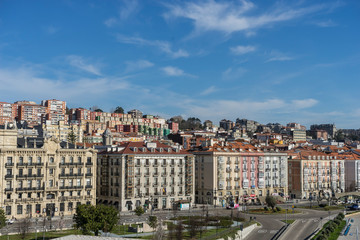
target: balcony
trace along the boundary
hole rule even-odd
[[[81,189],[84,187],[82,186],[60,186],[60,189]]]
[[[178,196],[182,196],[183,194],[183,192],[178,192]]]
[[[231,168],[227,167],[229,168],[226,168],[226,172],[231,172]]]
[[[94,187],[92,185],[88,184],[84,186],[86,187],[84,188],[88,189]]]
[[[59,178],[70,178],[83,177],[83,174],[81,173],[70,173],[68,174],[59,174]]]
[[[28,203],[39,202],[43,201],[43,198],[29,198],[31,199],[27,198],[23,198],[21,199],[16,199],[15,202],[18,203]]]
[[[237,189],[240,189],[240,186],[236,186],[233,188]]]
[[[156,167],[160,166],[159,165],[158,163],[155,163],[151,166]]]
[[[90,177],[88,176],[93,176],[93,174],[91,173],[86,173],[85,176]]]
[[[233,188],[231,186],[227,186],[226,189],[227,190],[231,190]]]
[[[64,166],[76,166],[83,165],[83,162],[71,162],[73,163],[67,162],[62,162],[64,163],[59,163],[60,168],[61,167]]]
[[[233,179],[231,177],[227,177],[226,180],[227,181],[231,181]]]
[[[239,177],[235,177],[234,180],[235,181],[239,181],[241,179]]]
[[[11,203],[15,200],[13,199],[5,199],[4,202],[4,204],[9,203]]]
[[[14,165],[14,163],[10,162],[12,163],[5,163],[5,167],[13,167]]]
[[[162,187],[166,187],[167,185],[167,183],[162,183],[161,185]]]
[[[43,178],[44,176],[44,174],[33,174],[29,175],[25,174],[26,175],[18,175],[17,174],[16,179],[30,179]]]
[[[161,173],[161,175],[162,177],[166,177],[167,175],[166,171],[165,173]]]
[[[94,164],[91,162],[86,162],[86,166],[92,166]]]
[[[5,192],[10,192],[11,191],[12,193],[13,189],[14,188],[5,188]]]
[[[17,193],[18,192],[22,192],[26,191],[24,192],[31,191],[43,191],[44,189],[44,187],[30,187],[26,188],[20,187],[21,188],[16,188]]]
[[[239,168],[235,168],[234,171],[235,172],[239,172],[241,170]]]
[[[12,174],[6,174],[5,177],[5,179],[10,179],[14,178],[14,175]]]
[[[157,183],[153,183],[153,187],[156,187],[160,185]]]

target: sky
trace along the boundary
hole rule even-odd
[[[338,128],[360,128],[359,88],[360,84],[360,1],[341,0],[253,1],[244,0],[224,1],[180,1],[156,0],[80,1],[64,0],[54,1],[0,0],[0,101],[11,102],[22,100],[32,100],[39,103],[44,99],[57,99],[66,101],[69,108],[97,106],[107,112],[121,105],[126,111],[136,108],[147,114],[157,115],[166,118],[177,115],[199,118],[203,121],[210,120],[217,124],[222,119],[248,118],[262,123],[277,122],[283,124],[294,122],[307,126],[319,123],[335,123]]]

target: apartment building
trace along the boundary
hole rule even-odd
[[[68,137],[71,132],[73,132],[76,136],[76,142],[83,142],[83,130],[77,125],[71,125],[65,124],[65,122],[61,120],[62,121],[59,121],[55,124],[42,124],[39,132],[41,136],[49,138],[50,137],[54,137],[60,140],[61,141],[68,141]]]
[[[3,207],[8,218],[18,218],[48,216],[52,215],[59,216],[73,215],[78,204],[95,204],[96,184],[96,149],[81,149],[70,147],[65,143],[60,143],[56,138],[18,138],[16,126],[11,123],[0,129],[0,159],[1,163],[0,174],[0,178],[2,189],[0,193],[0,207]]]
[[[339,192],[345,192],[345,160],[348,160],[348,154],[341,154],[334,152],[325,152],[317,149],[302,147],[288,151],[289,158],[288,159],[288,177],[289,194],[294,198],[310,199],[325,198],[333,196],[334,193]]]
[[[195,170],[196,174],[195,187],[195,198],[197,203],[206,203],[225,206],[226,204],[233,203],[255,202],[257,198],[268,195],[287,195],[287,177],[286,154],[275,152],[268,152],[264,153],[261,149],[247,143],[235,142],[220,142],[207,147],[201,147],[193,152],[195,156]]]
[[[10,122],[14,121],[17,114],[16,115],[17,107],[17,106],[18,105],[5,102],[0,102],[0,125],[2,125],[6,123],[6,122]]]
[[[97,197],[98,203],[116,206],[118,210],[124,212],[133,210],[138,206],[142,206],[148,209],[171,209],[174,203],[180,200],[185,200],[191,202],[194,200],[194,166],[194,159],[193,155],[184,150],[180,150],[158,142],[129,142],[117,147],[110,147],[104,151],[99,153],[97,162],[99,167],[97,171]]]
[[[39,105],[31,103],[22,103],[18,105],[18,120],[21,121],[25,121],[29,123],[29,124],[33,124],[38,125],[36,124],[41,124],[43,118],[45,117],[46,113],[46,107],[44,106]]]
[[[54,99],[50,99],[52,100],[43,100],[41,104],[41,105],[46,107],[46,112],[47,110],[46,116],[46,120],[50,121],[52,125],[53,124],[54,125],[59,123],[59,121],[63,121],[66,123],[67,123],[66,112],[66,103],[67,102]]]

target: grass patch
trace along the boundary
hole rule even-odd
[[[340,205],[326,206],[322,207],[324,206],[314,205],[316,206],[297,206],[297,208],[311,209],[316,210],[324,211],[341,210],[345,208],[345,206],[344,205]]]
[[[115,226],[111,232],[112,233],[119,235],[135,234],[137,234],[133,232],[129,232],[128,229],[129,225],[118,225],[116,226]],[[131,224],[132,227],[136,227],[136,224]]]
[[[283,222],[288,224],[292,224],[295,220],[293,219],[289,219],[287,220],[280,220]]]
[[[258,214],[286,214],[286,210],[284,209],[282,209],[278,211],[274,210],[276,211],[274,211],[270,209],[267,210],[262,208],[259,208],[255,209],[249,209],[250,214],[251,213]],[[287,214],[291,214],[300,213],[300,211],[294,210],[295,211],[291,210],[289,210],[288,209]]]
[[[82,234],[80,230],[70,229],[72,230],[54,231],[46,232],[45,235],[45,240],[57,238],[69,235],[82,235]],[[0,240],[5,240],[9,239],[10,240],[22,240],[23,238],[19,235],[12,235],[6,236],[5,234],[4,236],[0,236]],[[25,240],[35,240],[36,238],[36,233],[28,233],[25,238]],[[43,232],[38,232],[37,235],[37,239],[43,239]]]
[[[345,226],[346,225],[346,221],[344,219],[340,224],[335,230],[335,231],[330,234],[328,238],[328,240],[334,240],[338,239],[339,236],[342,230]]]

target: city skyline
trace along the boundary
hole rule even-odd
[[[356,104],[356,91],[360,83],[355,80],[359,73],[359,33],[354,30],[360,17],[356,14],[360,6],[356,1],[332,1],[325,4],[319,1],[285,2],[272,3],[244,1],[221,2],[213,1],[191,2],[120,1],[98,2],[74,2],[70,1],[48,2],[21,2],[3,1],[0,8],[0,82],[3,101],[13,102],[24,99],[37,101],[55,98],[68,102],[69,108],[99,106],[104,112],[121,105],[126,111],[135,108],[147,113],[169,118],[176,115],[187,117],[197,117],[204,121],[208,119],[216,123],[223,118],[234,120],[239,117],[255,120],[261,123],[276,122],[282,123],[295,122],[308,126],[318,123],[335,123],[340,128],[359,128],[357,121],[360,111]],[[14,17],[14,11],[21,17]]]

